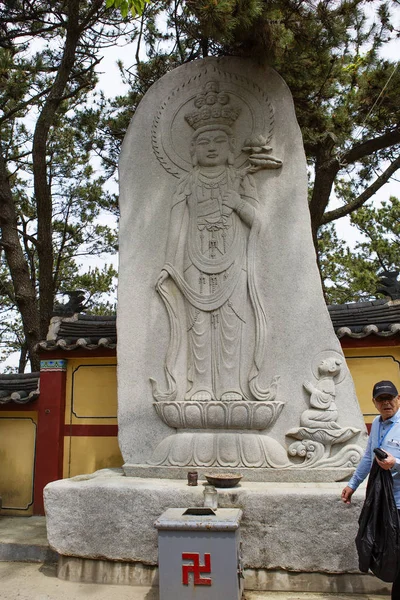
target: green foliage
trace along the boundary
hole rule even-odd
[[[356,244],[354,250],[350,250],[343,240],[338,239],[334,225],[325,226],[321,228],[318,242],[321,270],[327,302],[331,304],[338,304],[373,299],[377,297],[379,274],[383,271],[394,271],[400,268],[400,200],[392,196],[388,201],[382,203],[381,207],[365,206],[354,213],[351,218],[353,223],[361,235],[361,239]]]
[[[292,93],[297,117],[302,132],[310,174],[309,203],[314,239],[319,238],[320,261],[327,289],[327,299],[332,302],[342,302],[365,298],[373,294],[379,261],[370,259],[360,247],[355,255],[336,235],[330,224],[340,217],[356,213],[400,167],[400,134],[398,104],[400,93],[400,70],[395,62],[382,58],[381,51],[399,33],[394,30],[392,12],[397,6],[397,2],[332,0],[299,2],[290,0],[264,1],[207,0],[163,1],[156,0],[146,6],[139,28],[136,72],[130,71],[126,78],[131,87],[130,93],[113,105],[108,126],[112,135],[114,121],[118,132],[135,110],[138,102],[150,85],[167,71],[180,64],[209,55],[233,55],[248,56],[261,63],[270,63],[283,76]],[[334,193],[340,208],[330,211],[328,206]],[[119,150],[119,139],[112,148],[113,164]]]
[[[116,272],[112,266],[105,264],[104,257],[114,254],[118,248],[115,228],[116,198],[107,191],[108,173],[98,164],[96,138],[104,120],[105,101],[94,93],[97,83],[96,67],[100,61],[101,49],[125,37],[130,40],[135,34],[134,27],[120,24],[120,19],[106,10],[102,0],[71,0],[56,2],[39,0],[35,3],[7,2],[0,6],[0,160],[5,167],[5,177],[0,180],[0,208],[15,220],[18,236],[12,240],[21,253],[17,267],[9,261],[9,246],[1,244],[6,233],[15,235],[14,221],[0,219],[0,303],[1,309],[0,360],[13,351],[20,350],[20,370],[24,370],[27,360],[34,360],[34,341],[39,339],[49,317],[42,309],[43,289],[53,297],[65,291],[85,289],[88,310],[99,312],[113,310]],[[40,248],[43,241],[50,242],[51,249],[49,277],[45,279]],[[93,256],[103,259],[103,266],[94,268],[86,265]],[[44,217],[49,223],[40,241],[38,230]],[[44,213],[47,198],[43,194],[47,188],[50,200]],[[44,164],[45,180],[39,167]],[[44,146],[34,137],[44,139]],[[23,295],[32,288],[32,295]]]
[[[103,268],[95,267],[91,267],[86,271],[78,274],[73,270],[75,265],[71,263],[69,271],[66,275],[65,280],[65,287],[68,291],[83,290],[86,292],[85,304],[83,312],[87,314],[95,314],[99,315],[114,314],[116,311],[116,306],[115,299],[117,272],[112,265],[104,265]]]
[[[106,9],[114,8],[118,9],[124,19],[128,17],[129,13],[134,17],[137,15],[142,15],[146,3],[150,0],[106,0]]]
[[[381,207],[365,206],[352,215],[352,222],[365,237],[366,241],[358,242],[357,249],[366,260],[372,255],[374,261],[377,269],[392,270],[400,267],[400,200],[392,196],[388,201],[382,202]]]
[[[155,80],[174,67],[200,57],[223,54],[249,56],[261,63],[269,62],[283,76],[293,95],[297,117],[302,131],[308,162],[313,171],[310,208],[314,234],[320,226],[357,209],[377,190],[372,185],[383,170],[385,178],[378,185],[383,185],[390,176],[387,167],[396,167],[400,148],[400,131],[398,117],[398,98],[400,94],[400,71],[393,62],[381,58],[380,51],[398,33],[393,29],[391,11],[396,2],[335,0],[298,2],[291,0],[272,1],[268,0],[156,0],[146,6],[138,30],[136,60],[136,72],[129,71],[127,78],[132,90],[125,100],[125,110],[117,110],[118,118],[134,111],[139,99]],[[343,204],[339,211],[327,211],[332,191]],[[139,59],[145,49],[147,59]]]

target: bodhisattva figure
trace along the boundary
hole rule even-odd
[[[231,104],[229,94],[219,91],[217,82],[211,81],[206,84],[203,93],[195,98],[195,111],[185,116],[186,121],[194,130],[190,147],[193,169],[181,179],[173,200],[165,263],[155,286],[165,301],[166,293],[163,286],[168,278],[172,279],[185,300],[188,359],[186,400],[205,402],[209,401],[264,400],[273,399],[271,389],[262,390],[257,380],[265,339],[265,315],[257,293],[254,269],[254,255],[259,227],[256,186],[247,170],[239,171],[233,167],[235,146],[233,126],[240,113],[240,108]],[[246,346],[248,338],[253,339],[253,365],[248,377],[247,393],[240,372],[241,354]],[[153,380],[153,394],[157,400],[175,399],[176,391],[171,367],[170,393],[162,395]],[[250,324],[247,308],[249,298],[254,314]],[[170,313],[171,327],[175,317]]]

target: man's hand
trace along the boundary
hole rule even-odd
[[[388,455],[386,459],[380,460],[376,457],[376,460],[380,467],[384,469],[384,470],[388,470],[392,468],[396,463],[396,460],[394,456],[389,453],[387,453]]]
[[[351,503],[351,498],[354,492],[354,491],[351,487],[347,486],[342,490],[341,499],[342,499],[344,503],[349,504]]]

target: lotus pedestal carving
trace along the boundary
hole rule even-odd
[[[158,466],[237,467],[268,467],[273,468],[289,466],[286,453],[279,443],[272,438],[260,433],[273,425],[281,412],[284,404],[278,401],[261,402],[240,400],[230,402],[214,401],[210,402],[178,401],[153,403],[157,414],[167,425],[177,429],[177,433],[169,436],[158,445],[149,463]]]

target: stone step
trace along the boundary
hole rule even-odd
[[[45,517],[10,517],[0,516],[0,561],[37,562],[57,562],[58,554],[50,548],[47,540],[46,523]]]

